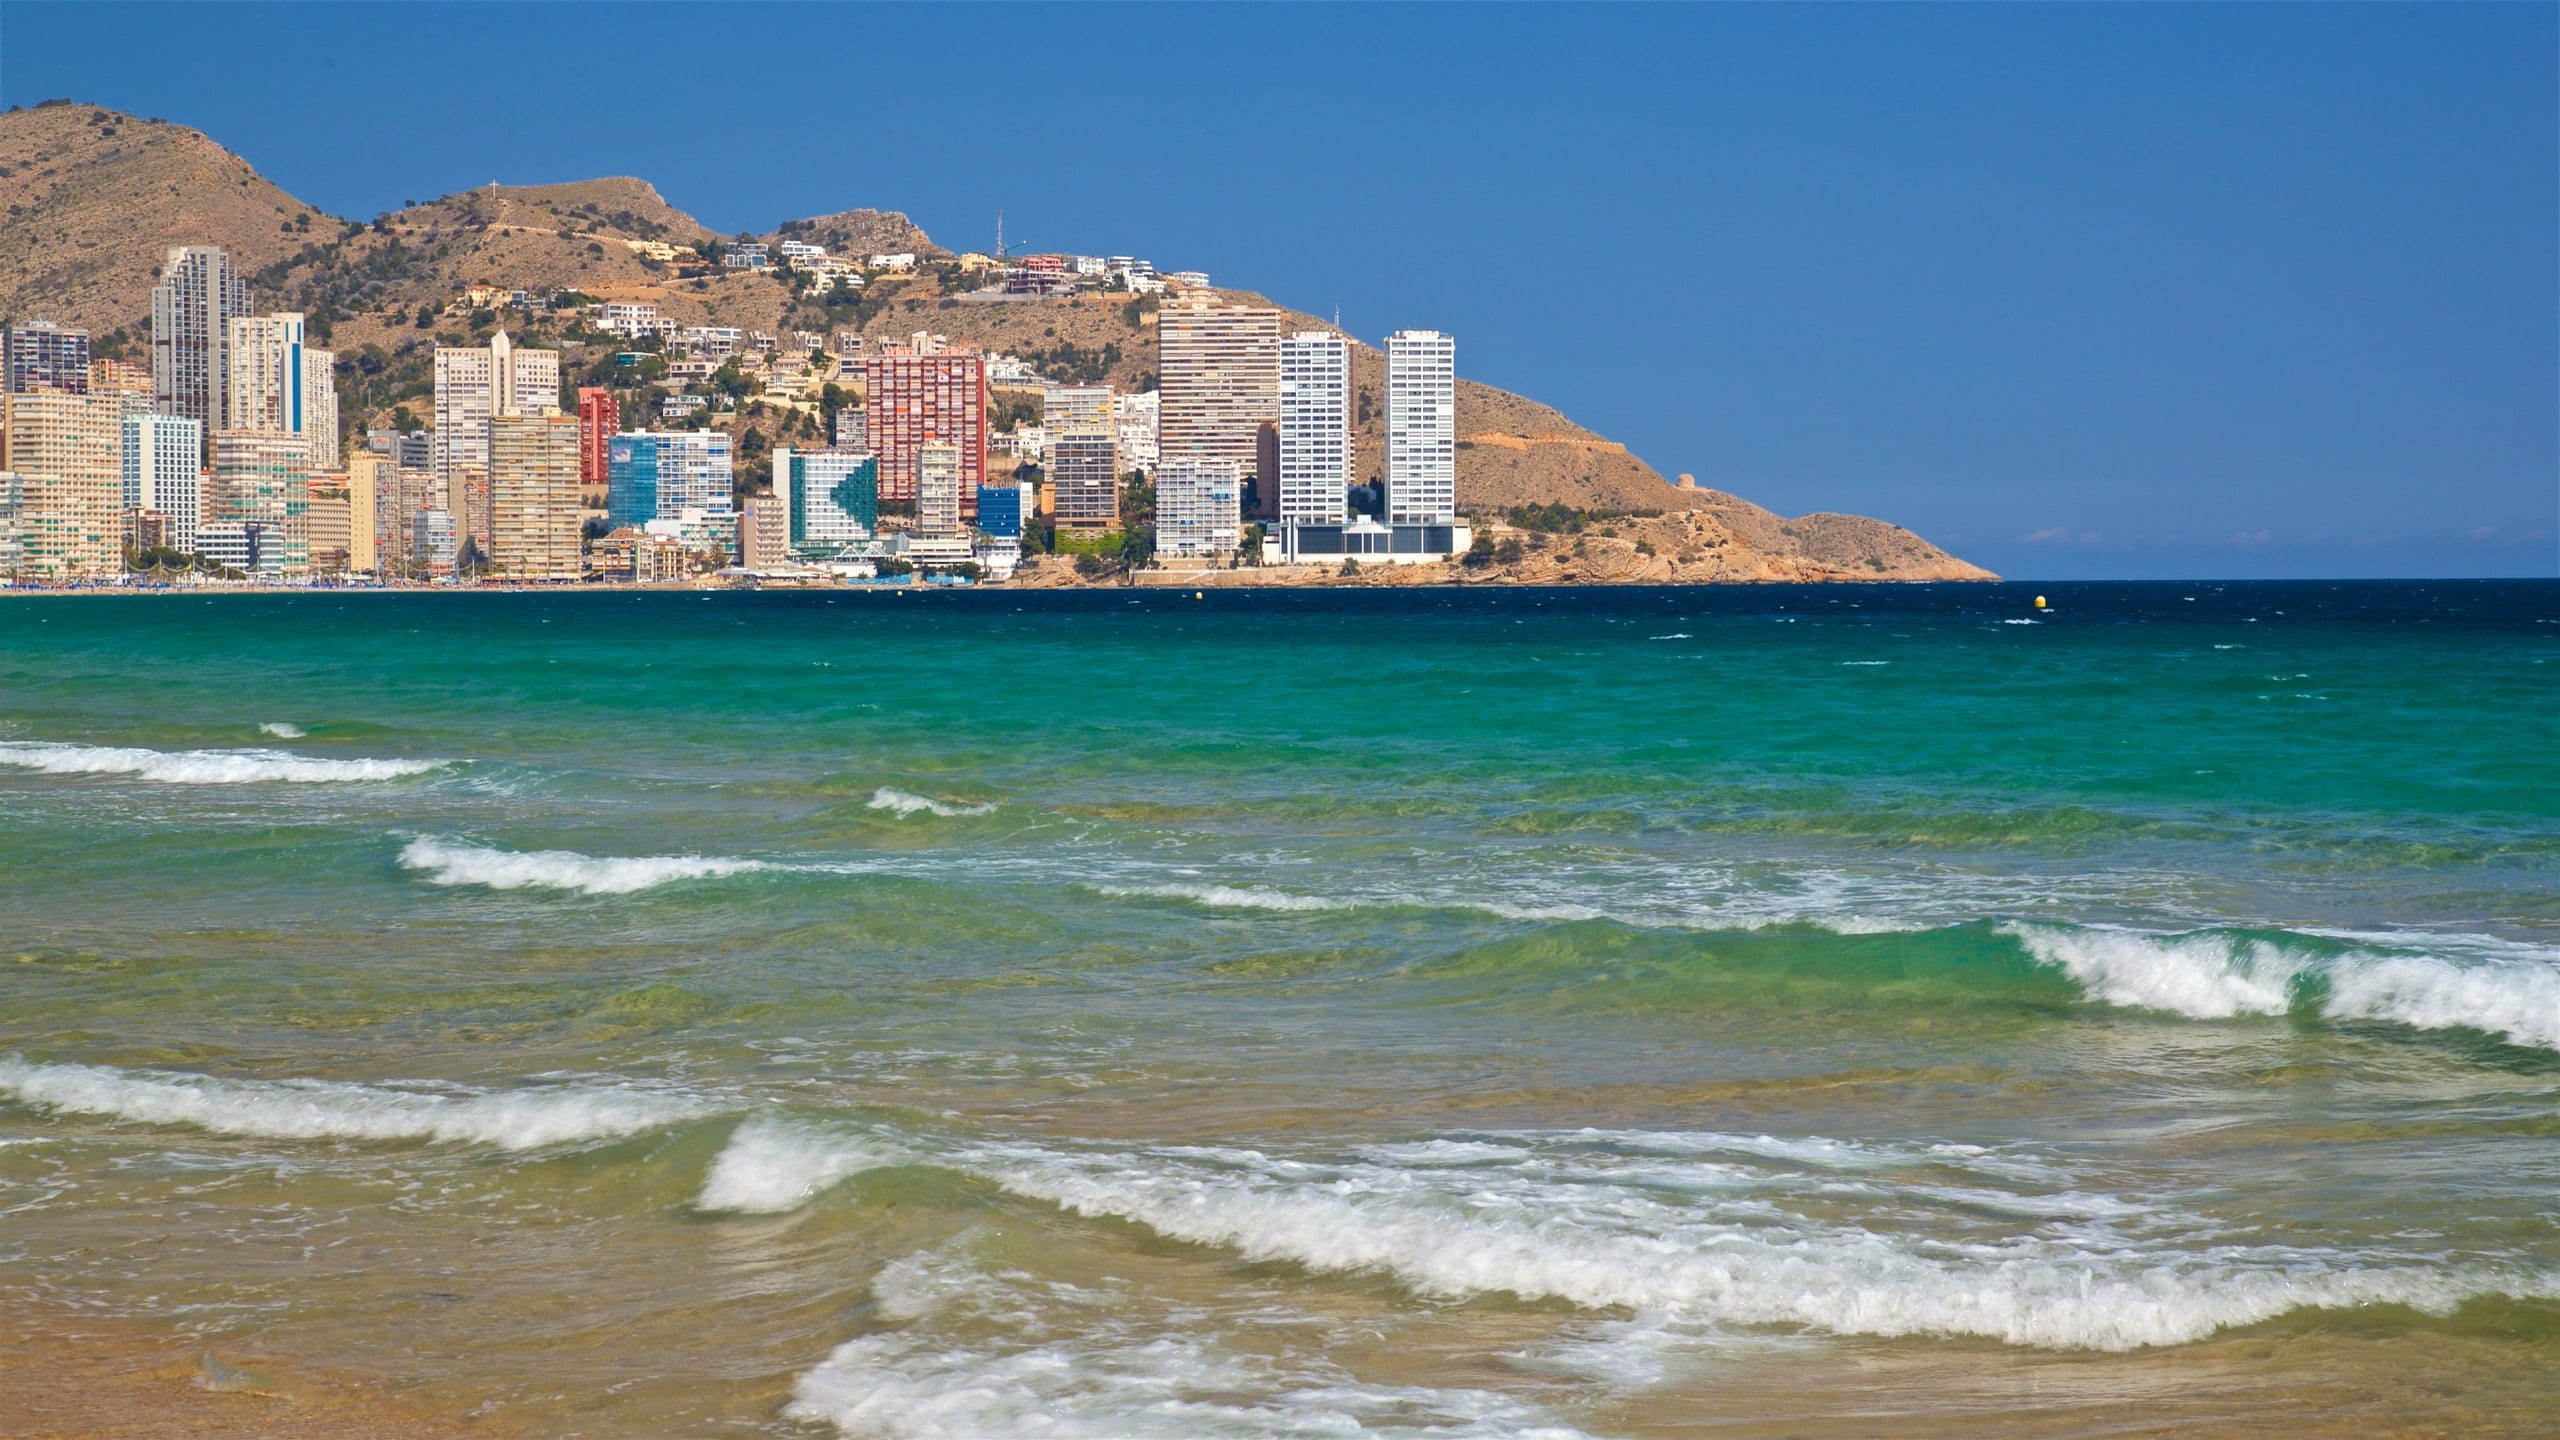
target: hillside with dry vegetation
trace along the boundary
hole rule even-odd
[[[926,261],[947,257],[951,253],[934,244],[924,230],[901,212],[855,209],[828,215],[784,222],[775,232],[759,237],[773,243],[789,240],[825,245],[831,254],[862,257],[881,254],[911,253]]]
[[[877,276],[859,293],[812,294],[785,272],[724,269],[714,260],[721,237],[636,177],[480,188],[409,204],[369,221],[341,221],[304,205],[198,131],[91,107],[53,103],[0,115],[0,317],[53,319],[91,329],[107,352],[140,353],[155,272],[170,244],[213,243],[229,249],[249,277],[255,306],[303,310],[314,338],[339,355],[343,421],[351,428],[422,416],[431,408],[431,356],[436,345],[485,344],[498,327],[562,352],[565,378],[630,381],[610,359],[623,344],[587,328],[579,306],[597,300],[648,301],[681,324],[861,334],[869,345],[926,331],[1025,359],[1046,377],[1150,389],[1157,373],[1157,298],[1114,293],[1048,298],[1002,296],[902,213],[862,208],[787,222],[756,238],[812,240],[837,254],[915,253],[917,270]],[[1983,573],[1898,527],[1861,517],[1819,514],[1789,520],[1717,490],[1676,487],[1636,455],[1534,400],[1461,378],[1457,385],[1458,505],[1490,534],[1521,507],[1547,506],[1605,519],[1626,538],[1586,531],[1561,552],[1527,531],[1518,562],[1471,572],[1551,579],[1981,578]],[[1384,355],[1354,341],[1355,475],[1365,481],[1381,469]],[[753,437],[744,449],[819,438],[818,406],[796,409],[775,399],[715,422]],[[528,292],[529,307],[467,298],[476,286]],[[1284,330],[1333,328],[1284,306]],[[1272,304],[1249,291],[1225,290],[1231,303]]]
[[[341,223],[270,183],[241,158],[190,128],[65,101],[0,113],[0,289],[0,318],[44,318],[87,329],[102,339],[120,329],[137,336],[147,331],[150,291],[169,246],[185,244],[220,244],[250,270],[273,263],[312,243],[337,238]]]

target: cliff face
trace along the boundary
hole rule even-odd
[[[369,222],[338,221],[301,203],[197,131],[71,103],[0,114],[0,317],[45,318],[145,340],[150,287],[169,244],[220,243],[251,278],[253,305],[304,309],[341,358],[342,412],[350,424],[380,423],[395,404],[424,404],[427,357],[441,334],[478,344],[500,322],[531,344],[558,345],[572,368],[600,360],[606,347],[576,332],[570,313],[475,315],[447,308],[472,284],[650,302],[681,323],[861,333],[873,343],[926,330],[1025,358],[1048,374],[1143,387],[1158,373],[1155,303],[1124,295],[992,300],[945,262],[951,255],[900,212],[859,209],[786,222],[767,237],[815,240],[837,253],[915,252],[923,269],[874,281],[858,305],[825,306],[772,274],[703,266],[693,249],[716,235],[637,178],[479,188],[409,205]],[[1990,578],[1901,528],[1863,517],[1817,514],[1788,520],[1721,491],[1674,487],[1638,456],[1531,399],[1463,379],[1457,383],[1458,505],[1489,534],[1514,506],[1557,505],[1617,518],[1557,547],[1525,544],[1512,578],[1617,580]],[[1355,341],[1355,478],[1367,480],[1382,467],[1384,355]],[[1331,329],[1314,316],[1285,311],[1283,329]],[[1222,291],[1231,302],[1272,304],[1246,291]]]

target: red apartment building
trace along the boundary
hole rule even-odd
[[[609,483],[608,445],[619,426],[618,401],[609,389],[599,387],[582,387],[577,393],[577,411],[579,422],[579,477],[582,488],[604,487]]]
[[[974,523],[976,488],[986,480],[988,392],[985,358],[973,347],[952,346],[929,354],[916,354],[911,346],[884,345],[865,359],[868,444],[879,459],[879,499],[913,504],[917,493],[917,451],[930,440],[950,444],[960,449],[960,491],[964,523]]]

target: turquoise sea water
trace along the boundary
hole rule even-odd
[[[554,1435],[2100,1433],[2129,1421],[2200,1430],[2542,1432],[2560,1413],[2560,584],[2042,586],[1836,587],[1652,591],[41,598],[0,602],[0,1309],[129,1317],[211,1345],[376,1376],[425,1406]]]

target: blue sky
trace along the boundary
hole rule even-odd
[[[908,211],[942,243],[983,249],[1002,206],[1009,238],[1043,248],[1140,254],[1327,315],[1371,340],[1405,324],[1453,331],[1463,374],[1553,403],[1653,462],[1782,510],[1874,513],[2016,577],[2560,574],[2560,9],[2522,5],[1612,7],[76,6],[17,0],[0,13],[0,101],[66,96],[199,126],[304,200],[356,217],[469,185],[637,174],[722,231],[863,205]]]

